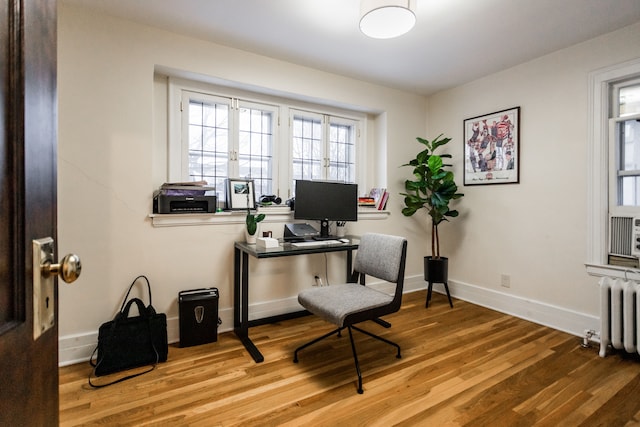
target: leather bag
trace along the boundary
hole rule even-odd
[[[156,364],[167,360],[168,348],[166,314],[157,313],[152,305],[151,288],[149,281],[146,276],[140,275],[132,282],[120,308],[114,319],[105,323],[100,326],[98,336],[98,344],[90,360],[93,371],[89,378],[89,384],[93,387],[101,387],[123,381],[151,371],[155,368]],[[148,365],[151,365],[149,369],[105,384],[99,385],[92,383],[92,375],[97,377]],[[145,307],[143,301],[138,298],[129,299],[129,294],[138,279],[144,279],[147,284],[149,299],[149,305]],[[135,304],[140,315],[133,317],[129,316],[130,308]],[[97,358],[93,359],[97,352]]]

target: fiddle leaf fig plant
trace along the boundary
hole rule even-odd
[[[405,193],[400,193],[404,198],[405,207],[401,210],[404,216],[412,216],[421,209],[426,209],[431,220],[432,234],[432,257],[436,259],[440,258],[438,226],[442,221],[448,221],[448,217],[457,217],[459,212],[449,207],[450,201],[463,197],[463,193],[458,193],[458,188],[454,180],[454,173],[446,169],[452,165],[444,163],[443,158],[451,158],[451,154],[434,154],[437,149],[447,144],[451,139],[441,134],[431,141],[418,137],[417,141],[425,147],[416,157],[406,164],[402,165],[412,167],[414,180],[405,180]]]

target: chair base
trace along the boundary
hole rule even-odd
[[[340,327],[309,342],[297,348],[294,352],[293,362],[298,364],[298,352],[334,334],[341,336],[341,330],[348,329],[355,366],[358,378],[358,387],[357,391],[359,394],[363,394],[362,377],[356,350],[355,343],[353,338],[352,329],[354,329],[364,334],[383,342],[395,347],[397,350],[396,358],[401,358],[401,350],[399,345],[382,337],[361,329],[354,325]]]
[[[428,290],[426,302],[425,307],[428,308],[430,300],[431,300],[433,282],[428,282]],[[448,286],[447,282],[443,282],[444,286],[448,299],[451,308],[453,308],[453,305]]]

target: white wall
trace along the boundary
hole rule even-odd
[[[95,344],[98,326],[113,317],[131,280],[139,274],[147,274],[153,286],[154,306],[169,317],[170,339],[177,339],[178,291],[215,285],[220,291],[221,331],[232,328],[233,241],[244,239],[242,223],[218,225],[154,228],[149,219],[152,193],[164,179],[166,155],[162,147],[166,123],[154,119],[154,107],[165,94],[158,90],[162,85],[154,76],[154,67],[159,66],[252,85],[272,90],[356,106],[379,117],[369,125],[367,136],[370,148],[388,141],[385,153],[369,148],[368,157],[372,170],[384,160],[385,171],[368,174],[369,186],[386,185],[391,189],[390,218],[383,220],[361,221],[348,227],[353,234],[374,230],[408,236],[410,259],[406,275],[416,277],[415,286],[425,287],[421,279],[422,233],[414,234],[415,226],[401,216],[399,194],[405,171],[398,167],[412,155],[413,147],[405,144],[425,132],[426,100],[422,97],[291,64],[230,48],[161,31],[122,20],[97,15],[77,8],[60,4],[58,38],[59,143],[58,156],[58,241],[60,253],[74,252],[82,256],[83,274],[74,285],[60,285],[60,312],[59,319],[61,364],[86,358]],[[310,271],[324,271],[324,256],[310,256],[253,262],[251,303],[265,311],[290,304],[300,287],[311,284]],[[328,257],[331,281],[342,280],[344,269],[343,259],[338,255]],[[282,224],[269,224],[274,231],[282,229]]]
[[[520,139],[520,184],[461,187],[465,195],[461,204],[462,216],[448,230],[444,251],[454,260],[450,264],[450,276],[456,280],[452,287],[459,293],[491,306],[526,317],[536,317],[535,310],[540,310],[540,320],[561,328],[580,330],[561,319],[544,318],[558,314],[558,307],[570,318],[572,313],[589,322],[584,327],[594,327],[593,320],[599,316],[597,278],[587,275],[584,264],[587,260],[587,178],[587,142],[590,123],[588,95],[588,74],[598,69],[640,57],[640,23],[618,31],[551,54],[430,97],[427,115],[429,134],[434,135],[443,132],[457,140],[455,155],[459,160],[463,155],[463,119],[517,106],[521,106]],[[500,287],[501,274],[511,275],[511,289]],[[458,165],[458,175],[462,180],[462,164]]]

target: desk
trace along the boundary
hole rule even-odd
[[[249,327],[271,322],[298,317],[308,312],[302,311],[249,321],[248,315],[249,307],[248,295],[249,285],[249,255],[258,259],[333,252],[346,252],[347,257],[346,278],[347,282],[351,274],[353,255],[353,250],[357,250],[359,243],[359,238],[355,236],[347,236],[350,242],[316,247],[295,247],[288,243],[284,243],[275,248],[264,249],[242,242],[235,242],[234,251],[234,331],[253,358],[258,363],[265,359],[250,338],[248,333]]]

